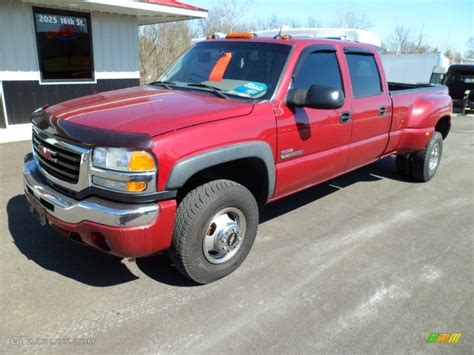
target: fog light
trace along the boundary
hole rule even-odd
[[[127,186],[128,191],[133,192],[138,192],[143,191],[145,190],[147,186],[146,182],[129,182],[128,181]]]

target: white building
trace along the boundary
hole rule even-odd
[[[17,125],[29,123],[31,113],[37,108],[46,104],[52,105],[62,101],[93,93],[139,85],[139,60],[138,25],[151,24],[207,17],[207,11],[175,0],[75,0],[71,1],[55,0],[0,0],[0,128],[13,128]]]

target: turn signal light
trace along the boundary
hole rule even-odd
[[[155,163],[153,157],[148,153],[144,151],[133,151],[131,154],[129,161],[129,171],[150,171],[155,169]]]
[[[245,32],[237,32],[233,33],[228,33],[226,36],[227,39],[236,38],[252,38],[256,37],[256,35],[255,33]]]
[[[118,191],[131,192],[140,192],[145,191],[147,187],[147,183],[143,181],[133,181],[127,182],[114,180],[101,177],[97,176],[93,176],[92,179],[94,185],[101,187]]]

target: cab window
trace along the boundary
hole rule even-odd
[[[373,55],[364,53],[347,53],[346,57],[349,69],[352,85],[353,96],[356,98],[375,96],[379,95],[383,92],[379,72]]]
[[[333,87],[343,91],[342,82],[338,61],[335,52],[321,52],[317,51],[304,56],[300,59],[301,61],[297,67],[294,77],[292,88],[303,89],[308,90],[313,85],[320,85]]]

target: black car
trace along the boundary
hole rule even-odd
[[[453,101],[453,106],[472,110],[474,107],[474,65],[463,65],[451,65],[448,70],[443,83],[444,85],[448,86],[450,95]]]

